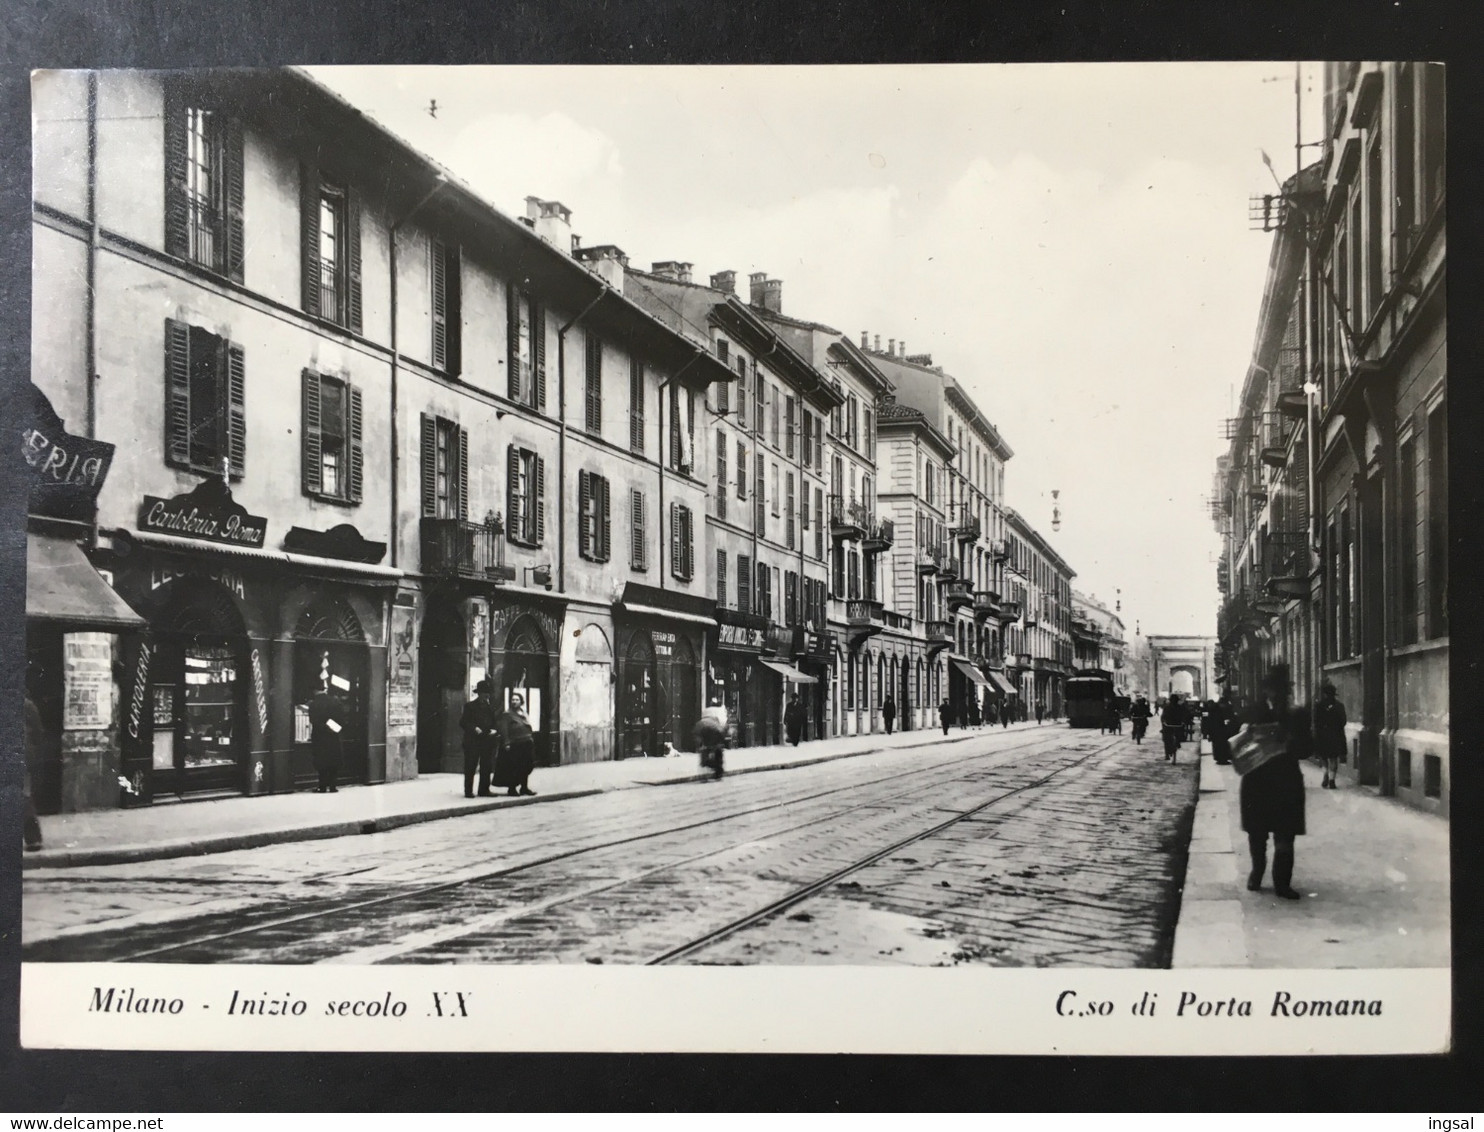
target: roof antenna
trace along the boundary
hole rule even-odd
[[[438,105],[435,98],[430,100],[427,112],[431,118],[436,118],[437,116]]]
[[[1060,531],[1061,519],[1058,500],[1060,492],[1056,489],[1052,489],[1051,494],[1053,499],[1052,528],[1054,532]]]

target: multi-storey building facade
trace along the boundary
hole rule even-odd
[[[1020,621],[1007,627],[1005,643],[1008,667],[1019,685],[1023,702],[1030,705],[1041,704],[1050,718],[1059,718],[1063,711],[1063,680],[1073,671],[1074,649],[1071,637],[1072,581],[1076,573],[1031,525],[1010,507],[1005,514],[1009,557],[1006,568],[1009,589],[1020,610]]]
[[[54,409],[84,440],[117,447],[79,541],[144,626],[100,639],[53,632],[42,609],[31,638],[29,691],[60,744],[36,793],[44,810],[109,806],[161,794],[286,792],[311,779],[306,702],[325,683],[347,703],[343,779],[375,783],[458,766],[457,710],[481,678],[492,678],[499,698],[524,693],[544,764],[653,749],[693,726],[700,692],[680,674],[701,669],[710,604],[696,552],[707,488],[695,463],[690,408],[731,371],[641,310],[573,258],[565,208],[533,199],[524,223],[501,214],[309,78],[291,70],[183,75],[137,72],[41,74],[37,80],[33,381]],[[614,652],[615,635],[644,626],[654,652]],[[650,698],[626,717],[613,672]]]
[[[915,545],[929,557],[919,574],[924,592],[917,606],[937,611],[950,639],[944,694],[957,718],[972,703],[979,706],[1020,693],[1007,664],[1014,666],[1005,643],[1006,628],[1024,614],[1011,604],[1006,575],[1008,556],[1004,466],[1014,453],[969,395],[962,383],[933,365],[930,354],[906,355],[904,345],[890,339],[882,352],[878,335],[866,351],[896,388],[896,404],[919,411],[947,441],[953,455],[940,466],[928,461],[922,485],[927,502],[943,514],[941,525],[923,530]]]
[[[1130,676],[1123,622],[1117,611],[1094,597],[1073,589],[1070,631],[1073,647],[1073,666],[1077,669],[1098,669],[1112,674],[1115,692],[1121,695],[1130,694]]]
[[[1295,370],[1267,376],[1278,412],[1296,421],[1279,445],[1259,444],[1258,457],[1273,469],[1256,484],[1270,508],[1280,474],[1303,519],[1279,517],[1278,528],[1303,549],[1287,562],[1280,549],[1247,557],[1259,572],[1239,570],[1249,531],[1234,521],[1221,582],[1228,588],[1220,625],[1227,680],[1245,688],[1257,668],[1275,658],[1289,660],[1300,700],[1311,699],[1318,679],[1332,680],[1351,722],[1341,777],[1442,814],[1449,810],[1447,373],[1445,279],[1444,72],[1437,64],[1367,62],[1326,65],[1322,158],[1314,170],[1286,185],[1268,291],[1277,292],[1282,257],[1298,260],[1292,312],[1262,317],[1266,334],[1289,328]],[[1245,437],[1257,429],[1262,395],[1249,388],[1223,474],[1228,488],[1221,502],[1235,517],[1242,505],[1239,470],[1252,464]]]
[[[763,316],[777,311],[782,283],[755,278],[750,304],[736,294],[734,272],[717,273],[706,286],[691,281],[689,264],[667,260],[649,272],[625,271],[625,293],[658,319],[706,350],[716,363],[731,368],[736,385],[718,386],[702,407],[710,487],[705,526],[706,561],[717,624],[707,675],[708,693],[720,697],[736,726],[739,745],[780,742],[787,696],[797,693],[806,711],[806,738],[828,734],[834,648],[826,618],[831,542],[828,526],[826,423],[844,402],[844,394]]]

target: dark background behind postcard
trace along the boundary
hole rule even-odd
[[[809,63],[1211,59],[1422,58],[1449,62],[1450,305],[1470,316],[1451,320],[1451,369],[1475,378],[1480,371],[1478,158],[1483,128],[1476,4],[1365,0],[1257,4],[1232,0],[1025,4],[916,3],[890,6],[654,0],[641,4],[533,2],[353,3],[293,0],[10,0],[0,18],[0,404],[12,405],[29,372],[29,70],[36,67],[155,67],[353,63]],[[1441,1114],[1477,1107],[1481,988],[1480,825],[1471,807],[1480,804],[1478,598],[1460,587],[1451,613],[1463,646],[1452,651],[1460,714],[1452,729],[1469,747],[1453,764],[1455,1052],[1450,1058],[1300,1060],[630,1056],[203,1054],[49,1052],[17,1050],[21,775],[19,665],[0,670],[0,740],[6,744],[0,794],[7,846],[0,863],[0,1108],[44,1112],[516,1109],[1121,1109],[1410,1110]],[[1453,426],[1454,555],[1463,577],[1478,560],[1478,380],[1451,382]],[[23,512],[13,467],[7,463],[0,487],[0,656],[23,656]]]

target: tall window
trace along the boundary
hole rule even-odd
[[[421,508],[423,517],[467,520],[468,506],[468,447],[466,431],[451,420],[422,413],[421,420]]]
[[[1379,309],[1384,290],[1383,275],[1384,235],[1383,231],[1384,195],[1382,174],[1383,160],[1382,137],[1380,129],[1372,129],[1370,138],[1366,169],[1365,197],[1367,218],[1366,239],[1366,268],[1367,312],[1368,318],[1373,317]]]
[[[737,608],[740,613],[748,614],[753,611],[751,596],[752,583],[752,562],[750,556],[739,554],[737,558]]]
[[[786,547],[791,550],[795,548],[796,532],[796,511],[795,478],[794,473],[791,471],[786,474],[786,506],[785,513],[786,537]]]
[[[1448,600],[1449,565],[1448,560],[1448,458],[1447,407],[1445,401],[1427,415],[1427,522],[1428,550],[1427,557],[1428,635],[1433,638],[1445,636],[1449,633]]]
[[[784,422],[785,430],[785,453],[790,458],[794,458],[796,442],[795,440],[796,400],[794,396],[790,395],[786,397]]]
[[[779,387],[770,384],[768,388],[770,403],[770,438],[772,446],[776,451],[780,446],[780,409],[781,391]]]
[[[770,484],[771,490],[770,495],[771,513],[774,517],[778,517],[780,513],[781,496],[780,487],[780,472],[779,465],[773,461],[770,465]]]
[[[754,500],[754,519],[756,532],[761,536],[766,535],[766,505],[767,496],[764,460],[760,450],[756,455],[754,461],[756,478]]]
[[[1430,216],[1433,208],[1442,200],[1445,188],[1445,73],[1443,64],[1429,63],[1420,65],[1421,78],[1420,117],[1418,132],[1420,141],[1419,186],[1423,217]]]
[[[647,571],[647,506],[644,492],[631,488],[630,497],[631,542],[631,568],[637,571]]]
[[[717,477],[716,508],[717,517],[725,520],[727,512],[727,499],[730,488],[727,463],[727,445],[725,433],[718,428],[716,436],[716,473]]]
[[[598,474],[580,470],[578,478],[578,505],[579,553],[583,558],[598,562],[607,562],[611,557],[610,485],[607,478]]]
[[[643,364],[635,358],[630,361],[630,404],[629,408],[630,428],[630,446],[632,452],[640,454],[644,453],[644,405],[645,401],[644,394],[645,381]]]
[[[863,409],[863,429],[866,455],[874,461],[876,457],[875,431],[873,425],[873,412],[869,409]]]
[[[822,562],[825,556],[824,496],[822,487],[815,487],[815,557]]]
[[[683,391],[673,382],[670,386],[669,410],[670,424],[670,466],[675,470],[687,473],[692,469],[694,442],[694,392],[688,389]]]
[[[166,460],[169,465],[209,475],[221,475],[225,467],[231,479],[241,478],[245,469],[245,364],[243,348],[204,329],[166,319]]]
[[[458,246],[434,239],[430,247],[432,336],[432,366],[451,376],[461,373],[461,340],[462,322],[461,299],[461,258]]]
[[[671,574],[679,580],[688,581],[693,576],[694,548],[693,515],[691,509],[678,503],[671,503]]]
[[[1417,445],[1413,436],[1409,435],[1398,445],[1398,524],[1399,528],[1398,565],[1400,587],[1398,612],[1400,642],[1405,645],[1415,643],[1418,638],[1418,533],[1417,529],[1422,509],[1418,506]]]
[[[305,311],[359,334],[362,328],[360,211],[358,195],[346,185],[324,179],[316,168],[305,166],[301,175],[302,264],[303,268],[302,297]]]
[[[718,549],[716,553],[716,568],[715,583],[716,600],[718,605],[724,608],[728,603],[727,568],[727,553],[725,549]]]
[[[745,500],[747,496],[747,450],[744,442],[738,441],[736,447],[736,495],[739,500]]]
[[[737,424],[743,428],[747,425],[747,387],[746,378],[747,370],[745,357],[738,355],[735,364],[738,376],[737,385]]]
[[[1352,656],[1352,611],[1354,604],[1353,582],[1354,578],[1354,562],[1352,528],[1348,509],[1341,509],[1338,520],[1339,548],[1338,577],[1338,600],[1337,619],[1338,623],[1337,656],[1342,658]]]
[[[362,499],[363,459],[362,436],[362,392],[338,379],[306,369],[302,376],[301,484],[305,494],[319,498],[358,504]]]
[[[533,547],[541,545],[544,539],[544,460],[534,452],[511,445],[507,451],[507,538],[512,542]]]
[[[1416,195],[1416,124],[1415,119],[1417,102],[1414,88],[1416,79],[1415,65],[1401,62],[1396,71],[1396,126],[1394,152],[1394,235],[1395,261],[1399,267],[1404,262],[1414,244],[1418,213]]]
[[[596,335],[590,333],[586,336],[585,361],[585,427],[588,432],[596,434],[601,432],[602,420],[602,343]]]
[[[507,328],[508,394],[511,400],[544,411],[546,404],[545,342],[546,337],[544,311],[531,295],[510,286],[507,290]]]
[[[243,277],[243,138],[240,124],[217,111],[189,105],[173,94],[167,96],[165,112],[166,155],[165,252],[241,282]]]

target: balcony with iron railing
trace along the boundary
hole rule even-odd
[[[894,521],[872,517],[866,527],[861,546],[865,553],[879,553],[890,549],[894,543]]]
[[[973,600],[970,581],[964,579],[960,579],[946,584],[943,591],[943,597],[949,612],[956,612],[960,609],[971,604]]]
[[[982,525],[978,516],[968,515],[962,517],[960,524],[954,530],[954,536],[959,542],[968,543],[975,543],[982,535]]]
[[[1002,622],[1011,622],[1018,621],[1022,614],[1022,604],[1017,600],[1007,600],[1000,603],[998,612],[995,616]]]
[[[1311,569],[1311,562],[1306,531],[1276,531],[1269,534],[1264,544],[1260,568],[1267,590],[1271,594],[1287,597],[1303,597],[1308,592]]]
[[[867,639],[881,632],[885,626],[884,607],[881,601],[868,598],[848,600],[846,604],[846,619],[849,630],[848,646],[853,650]]]
[[[991,554],[993,559],[998,562],[1006,561],[1009,557],[1009,545],[1007,540],[1002,538],[994,539],[991,545]]]
[[[952,627],[950,621],[934,619],[926,622],[925,631],[929,654],[934,654],[952,646],[954,642]]]
[[[959,579],[959,565],[957,559],[950,554],[943,552],[940,559],[937,579],[939,583],[945,585]]]
[[[982,623],[998,611],[1000,596],[998,592],[994,591],[980,590],[973,593],[973,609],[977,623]]]
[[[870,526],[871,517],[868,510],[862,503],[854,501],[847,502],[841,495],[830,495],[828,499],[829,507],[831,536],[836,541],[858,540],[864,538]]]
[[[918,574],[929,576],[936,574],[941,567],[944,556],[939,548],[930,544],[918,545],[916,552],[916,563]]]
[[[483,522],[446,518],[422,518],[420,529],[420,566],[424,574],[434,577],[506,582],[515,580],[515,568],[503,563],[504,527],[499,515],[490,512]]]

